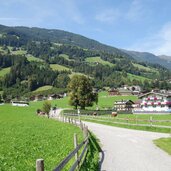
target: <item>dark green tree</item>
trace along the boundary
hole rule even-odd
[[[74,75],[71,79],[71,80],[68,85],[69,97],[70,97],[69,101],[70,105],[74,106],[77,110],[78,106],[82,109],[85,109],[85,107],[92,106],[93,104],[93,102],[97,102],[98,100],[97,101],[98,96],[93,93],[92,89],[92,85],[90,79],[83,75]]]
[[[47,115],[49,119],[49,115],[51,107],[51,103],[49,101],[45,101],[43,104],[43,107],[42,109]]]

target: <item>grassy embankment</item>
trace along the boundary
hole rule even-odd
[[[154,143],[159,147],[165,151],[169,154],[171,155],[171,138],[159,138],[161,139],[154,140]]]

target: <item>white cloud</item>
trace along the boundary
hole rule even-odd
[[[147,37],[141,40],[135,44],[128,48],[128,49],[132,49],[142,51],[151,52],[157,55],[171,55],[171,22],[164,24],[163,26],[160,30],[155,33],[154,33],[149,37]]]
[[[120,11],[117,9],[107,9],[103,11],[97,14],[96,13],[95,19],[101,22],[108,23],[112,23],[117,20],[119,19],[120,15]]]
[[[132,3],[131,3],[129,8],[125,15],[125,18],[131,21],[135,21],[138,20],[143,16],[145,8],[144,10],[143,6],[143,2],[142,4],[141,0],[133,0]]]

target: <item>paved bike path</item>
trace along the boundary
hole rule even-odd
[[[100,141],[102,149],[101,162],[101,170],[104,171],[171,171],[171,156],[153,144],[153,140],[163,137],[168,137],[169,134],[158,133],[142,131],[128,129],[109,126],[93,123],[88,122],[84,122],[88,127],[97,137]]]

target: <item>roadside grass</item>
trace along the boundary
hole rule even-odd
[[[98,56],[96,57],[92,57],[86,58],[86,62],[93,63],[99,63],[105,65],[109,65],[111,67],[115,66],[115,65],[109,62],[102,59],[100,59],[102,58]]]
[[[47,85],[45,86],[40,87],[34,91],[33,92],[33,93],[38,92],[45,91],[53,88],[53,86]]]
[[[50,68],[51,66],[52,70],[57,71],[66,71],[64,70],[68,71],[70,70],[70,69],[64,66],[57,64],[50,64]]]
[[[0,152],[0,170],[35,170],[35,163],[36,159],[41,158],[45,159],[45,170],[51,170],[55,168],[57,164],[71,152],[74,148],[73,143],[73,137],[74,133],[77,133],[79,142],[81,142],[83,139],[82,131],[77,127],[73,125],[56,121],[51,119],[48,119],[44,117],[39,117],[35,114],[37,106],[32,105],[28,107],[16,107],[9,105],[0,106]],[[68,171],[68,167],[64,169]],[[68,166],[72,164],[70,163]]]
[[[157,139],[153,141],[154,143],[155,144],[160,148],[166,152],[171,155],[171,138],[159,138],[161,139]]]
[[[100,170],[99,165],[99,152],[101,152],[101,148],[98,143],[99,141],[96,137],[95,135],[90,132],[89,133],[89,137],[90,135],[89,141],[88,152],[85,158],[85,160],[80,169],[80,171],[85,171],[89,170],[92,171],[98,171]]]
[[[84,118],[81,117],[81,119],[85,121],[97,123],[111,126],[125,128],[130,129],[141,130],[146,131],[157,132],[166,133],[170,133],[170,128],[161,128],[155,127],[148,125],[150,126],[145,126],[129,125],[116,123],[112,123],[112,121],[110,120],[99,120],[88,118],[90,119]]]
[[[3,77],[10,72],[11,67],[6,67],[8,68],[4,68],[0,70],[0,77]]]

